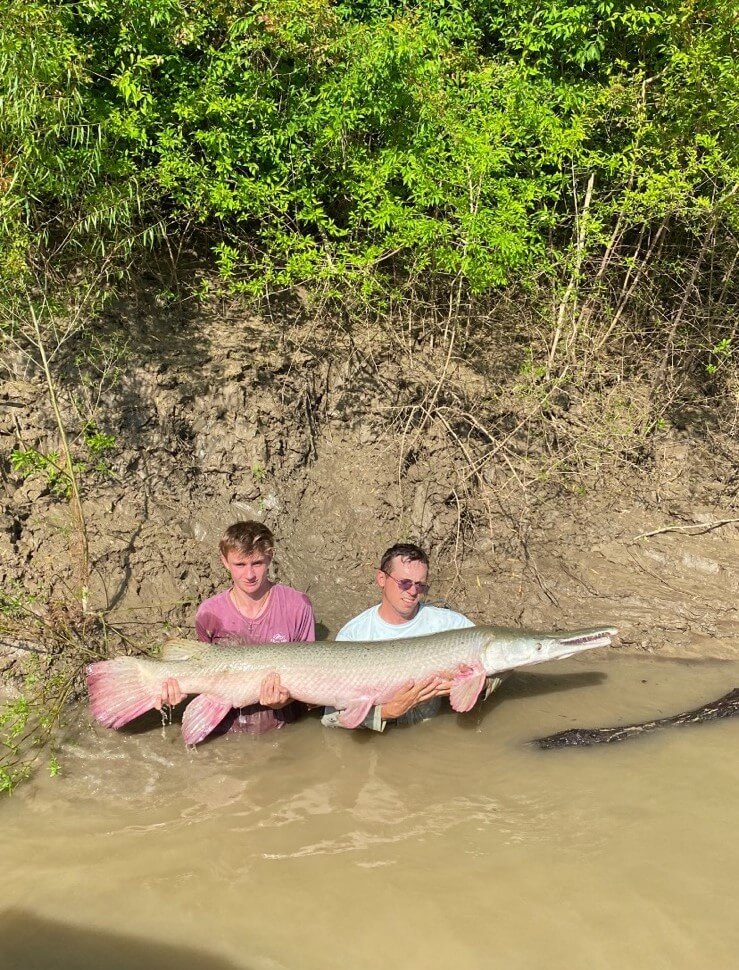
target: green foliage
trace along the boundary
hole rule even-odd
[[[20,737],[26,729],[31,711],[30,706],[26,698],[22,697],[8,703],[0,713],[0,728],[3,732],[6,739],[14,740]]]
[[[112,473],[106,457],[116,448],[116,436],[101,432],[94,421],[88,420],[82,430],[83,441],[93,461],[81,470],[86,471],[92,471],[107,477]]]
[[[49,678],[26,673],[23,679],[23,695],[8,701],[0,706],[0,794],[9,793],[20,783],[29,777],[37,760],[48,744],[59,716],[58,697],[66,694],[66,684],[61,674]],[[60,773],[62,769],[52,751],[48,756],[47,767],[52,778]]]
[[[50,491],[57,496],[68,498],[70,494],[70,487],[69,476],[60,464],[59,454],[55,451],[44,454],[33,448],[27,449],[14,449],[11,454],[11,464],[14,470],[25,478],[40,473],[45,480]]]
[[[20,755],[20,746],[28,730],[32,714],[32,706],[25,697],[20,697],[0,707],[0,794],[10,792],[20,782],[28,777],[30,769],[28,762]]]
[[[19,694],[0,704],[0,793],[12,791],[15,786],[30,776],[33,770],[46,759],[46,765],[52,777],[61,771],[54,749],[55,734],[69,701],[80,693],[86,664],[101,657],[107,649],[105,637],[107,628],[97,617],[80,612],[78,605],[54,600],[42,604],[19,592],[0,602],[0,627],[8,642],[16,641],[23,647],[13,665],[13,688]]]
[[[34,601],[34,597],[29,594],[18,584],[14,586],[10,584],[4,588],[0,589],[0,616],[12,620],[22,619],[28,612]]]
[[[13,469],[25,478],[38,475],[44,479],[51,493],[58,497],[70,499],[72,486],[70,475],[63,463],[58,452],[43,453],[34,448],[21,448],[12,450],[10,458]],[[107,460],[117,444],[115,436],[101,432],[94,421],[89,420],[83,426],[81,436],[86,452],[86,457],[73,460],[72,473],[79,478],[95,474],[105,477],[111,476],[111,470]]]
[[[0,764],[0,794],[8,794],[20,783],[28,778],[30,774],[30,768],[26,765],[21,766],[17,769],[4,767]]]
[[[0,46],[0,146],[7,189],[0,212],[0,226],[16,272],[38,247],[52,247],[62,236],[75,259],[84,252],[114,260],[186,221],[208,230],[219,270],[233,290],[256,294],[306,283],[326,294],[378,299],[398,277],[458,279],[475,293],[557,272],[570,262],[574,200],[592,174],[596,189],[585,243],[597,253],[620,216],[622,229],[673,216],[695,235],[711,220],[736,225],[736,207],[727,194],[739,177],[739,84],[734,3],[710,0],[697,11],[689,0],[658,0],[647,6],[622,0],[498,0],[493,3],[422,0],[408,5],[379,0],[333,5],[326,0],[186,4],[183,0],[154,0],[135,6],[119,0],[93,0],[66,6],[38,2],[3,5],[5,31]]]
[[[0,296],[11,302],[18,291],[38,276],[38,266],[52,259],[57,283],[67,275],[77,276],[86,259],[92,260],[97,275],[113,274],[136,248],[153,240],[160,217],[146,205],[151,199],[133,167],[127,161],[125,147],[117,143],[110,122],[110,111],[96,81],[93,51],[84,34],[84,25],[90,23],[91,4],[81,3],[73,7],[50,2],[0,0],[3,30],[0,34],[0,229],[0,245],[7,256],[0,270]]]
[[[710,351],[711,359],[705,368],[707,375],[714,376],[729,359],[732,353],[732,342],[730,338],[723,338],[716,343]]]

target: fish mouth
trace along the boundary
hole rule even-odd
[[[593,648],[609,646],[612,642],[612,638],[617,635],[618,631],[616,627],[609,627],[596,630],[577,632],[561,637],[557,638],[559,643],[564,646],[569,646],[576,648],[585,646]]]

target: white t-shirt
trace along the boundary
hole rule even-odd
[[[427,635],[448,630],[475,626],[467,617],[452,610],[421,604],[417,613],[410,621],[399,624],[389,624],[379,616],[379,605],[371,607],[348,622],[336,635],[336,641],[371,641],[390,640]],[[409,724],[434,716],[441,709],[441,699],[437,697],[416,706],[394,722]],[[383,731],[386,723],[380,716],[381,706],[373,706],[361,726],[377,731]],[[327,707],[321,722],[325,727],[338,727],[340,712]]]
[[[475,626],[466,616],[451,610],[422,603],[414,617],[405,623],[391,624],[379,617],[379,605],[372,606],[345,624],[336,636],[335,640],[352,641],[371,641],[396,639],[426,635],[449,630]]]

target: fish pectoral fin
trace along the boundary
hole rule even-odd
[[[231,708],[230,704],[206,694],[201,694],[188,704],[184,712],[182,722],[182,735],[184,742],[188,745],[196,745],[206,737],[222,720]]]
[[[359,698],[346,706],[341,712],[338,719],[338,723],[345,728],[352,729],[360,725],[364,720],[375,702],[373,698]]]
[[[465,712],[471,710],[478,698],[485,684],[486,672],[482,667],[463,667],[455,675],[449,697],[450,703],[453,709],[458,712]]]

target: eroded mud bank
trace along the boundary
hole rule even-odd
[[[68,347],[57,361],[57,380],[75,450],[85,466],[80,476],[90,549],[91,606],[137,643],[156,640],[173,628],[189,630],[196,604],[223,582],[215,545],[224,526],[239,517],[264,518],[279,537],[278,577],[309,592],[325,637],[374,598],[373,568],[383,548],[402,537],[427,544],[435,557],[432,600],[448,603],[479,621],[559,628],[608,620],[622,628],[621,648],[695,657],[733,657],[739,648],[738,577],[739,507],[736,438],[706,406],[676,409],[638,454],[633,436],[618,450],[629,408],[623,403],[622,425],[614,424],[614,397],[635,407],[645,389],[637,377],[536,399],[536,381],[518,364],[525,356],[510,335],[491,336],[485,360],[479,348],[450,354],[448,343],[411,339],[395,328],[360,333],[303,322],[250,318],[233,306],[164,310],[143,295],[110,311],[94,339]],[[41,375],[12,355],[7,358],[0,413],[0,459],[4,488],[0,538],[0,583],[6,595],[42,610],[50,600],[63,600],[73,592],[74,529],[68,505],[46,468],[24,475],[13,455],[30,450],[47,456],[59,448]],[[95,456],[85,442],[85,427],[110,435],[113,443]]]

